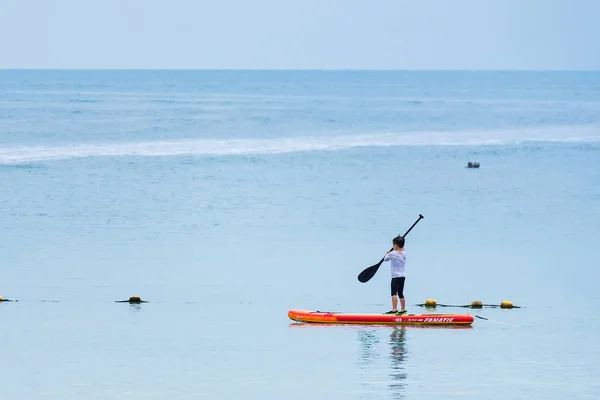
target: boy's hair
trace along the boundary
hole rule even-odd
[[[403,248],[405,244],[405,240],[404,237],[400,236],[397,236],[393,239],[393,243],[397,245],[399,248]]]

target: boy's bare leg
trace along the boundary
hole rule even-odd
[[[393,305],[392,311],[396,311],[398,310],[397,305],[398,299],[396,295],[393,295],[392,298],[392,307]]]
[[[403,296],[401,299],[400,297],[401,311],[405,311],[406,310],[405,303],[405,299]]]

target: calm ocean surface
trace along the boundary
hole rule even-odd
[[[0,71],[0,296],[19,301],[0,303],[0,396],[4,399],[466,399],[596,399],[600,397],[599,301],[600,185],[600,73],[302,72]],[[425,217],[407,237],[408,265],[405,293],[409,313],[434,312],[417,306],[429,298],[452,305],[511,300],[519,309],[438,307],[435,312],[465,312],[482,316],[469,329],[443,328],[298,325],[287,318],[289,308],[378,313],[390,310],[388,263],[365,285],[357,281],[358,272],[380,260],[394,236],[407,230],[421,212]],[[150,302],[139,305],[115,302],[136,295]],[[481,169],[465,169],[468,161],[479,161]]]

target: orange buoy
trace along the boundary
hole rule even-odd
[[[506,301],[502,301],[500,305],[501,308],[513,308],[513,305],[511,301],[505,300]]]
[[[435,307],[437,304],[436,300],[432,299],[427,299],[425,302],[425,306],[430,307]]]

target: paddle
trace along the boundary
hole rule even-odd
[[[383,262],[385,257],[385,255],[378,263],[367,268],[361,272],[358,276],[358,280],[363,283],[369,281],[376,273]],[[403,236],[404,238],[423,217],[420,213],[418,219],[414,223],[405,233]]]

